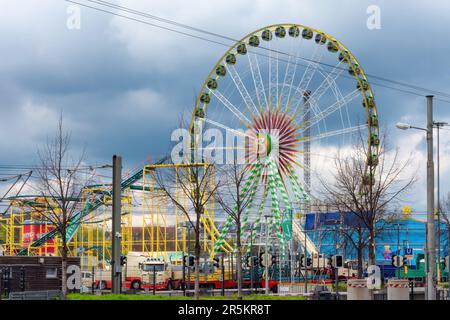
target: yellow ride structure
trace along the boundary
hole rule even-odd
[[[143,166],[143,177],[122,192],[122,254],[126,255],[129,251],[140,252],[151,257],[160,258],[177,264],[181,263],[183,254],[193,253],[195,236],[185,213],[172,203],[157,185],[155,178],[159,171],[172,170],[176,177],[182,177],[185,183],[189,183],[189,169],[195,166],[207,166],[199,162],[198,164],[155,164]],[[38,247],[32,247],[30,243],[56,227],[49,219],[50,209],[45,204],[55,202],[38,196],[20,196],[10,200],[11,205],[7,215],[0,217],[0,245],[6,255],[14,255],[27,247],[29,255],[61,255],[61,240],[58,236]],[[82,269],[90,270],[94,267],[103,269],[108,268],[112,245],[111,238],[112,199],[110,195],[111,185],[93,185],[83,189],[79,199],[73,199],[81,208],[95,197],[101,196],[103,205],[90,212],[81,221],[76,233],[69,243],[69,256],[80,256]],[[211,257],[214,255],[214,244],[218,234],[214,221],[214,203],[211,201],[202,218],[202,233],[201,238],[203,251]],[[187,208],[189,205],[179,186],[180,181],[176,181],[173,187],[175,191],[175,198]],[[228,251],[232,249],[227,242],[223,251]],[[52,207],[54,211],[59,209]]]

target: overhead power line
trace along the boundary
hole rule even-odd
[[[84,0],[91,3],[147,18],[189,30],[230,41],[235,42],[240,41],[237,39],[195,27],[172,20],[160,17],[127,7],[114,4],[106,1],[98,0]],[[371,84],[382,87],[413,95],[422,96],[425,94],[432,94],[450,99],[450,93],[434,90],[403,82],[394,80],[388,78],[366,73],[367,77],[375,79],[418,91],[423,92],[421,93],[415,92],[377,83],[371,81]],[[227,44],[207,38],[196,35],[145,21],[99,8],[75,1],[69,0],[64,0],[66,1],[99,11],[159,28],[201,40],[206,41],[228,47],[231,45]],[[336,68],[334,65],[311,59],[300,57],[303,60],[323,65],[332,68]],[[293,57],[288,53],[261,46],[259,48],[289,57]],[[446,103],[450,103],[450,101],[436,97],[436,100]],[[287,62],[289,62],[275,57],[274,59]],[[254,53],[267,57],[269,56],[259,53]],[[345,68],[337,67],[339,69],[343,69]],[[352,79],[354,77],[346,77]],[[306,65],[298,64],[304,66]]]

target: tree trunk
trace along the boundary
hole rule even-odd
[[[199,280],[200,250],[200,215],[197,215],[195,238],[195,275],[194,298],[195,300],[199,300]]]
[[[62,293],[62,297],[65,301],[67,294],[67,260],[68,252],[67,245],[64,240],[62,251],[62,266],[61,271],[62,275],[61,280],[62,278],[61,289]]]
[[[237,297],[240,301],[242,298],[242,261],[241,240],[241,234],[240,236],[241,228],[240,223],[237,223],[237,255],[236,259],[237,269],[237,277],[238,293]]]
[[[368,250],[369,258],[369,265],[374,265],[376,264],[375,253],[375,234],[373,228],[370,230],[369,241],[369,246]]]
[[[357,274],[358,279],[362,279],[363,275],[363,248],[359,247],[357,249],[357,256],[358,276]]]

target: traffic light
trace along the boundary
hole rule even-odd
[[[391,261],[392,259],[392,265],[397,268],[398,268],[404,265],[404,261],[403,256],[397,255],[393,255]]]
[[[123,266],[127,263],[127,257],[122,255],[120,257],[120,265]]]
[[[339,268],[343,267],[343,256],[341,255],[333,255],[332,257],[332,261],[331,265],[335,268]]]
[[[272,255],[271,260],[271,265],[277,264],[277,256],[276,255]]]
[[[214,257],[213,260],[213,265],[215,268],[219,268],[220,267],[219,262],[220,261],[218,257]]]
[[[184,266],[188,266],[190,267],[194,265],[194,257],[192,256],[184,256],[183,259],[183,264]]]
[[[408,260],[407,256],[404,256],[403,259],[403,266],[407,266],[408,264]]]
[[[246,265],[247,267],[251,267],[251,257],[249,254],[246,258]]]
[[[305,267],[305,256],[306,255],[302,254],[300,256],[300,265],[301,267]]]
[[[301,267],[305,267],[305,263],[307,267],[311,266],[312,264],[312,258],[310,257],[306,257],[306,262],[305,260],[305,256],[303,253],[300,257],[300,263]]]
[[[276,256],[273,255],[269,253],[260,253],[259,260],[259,266],[263,267],[272,265],[276,263]],[[258,263],[258,259],[254,262]],[[255,258],[257,258],[256,256]]]
[[[262,263],[262,255],[264,254],[260,254],[259,259],[258,256],[247,256],[246,261],[247,268],[248,267],[255,267]]]
[[[392,255],[391,260],[392,267],[393,266],[397,266],[398,264],[398,256],[396,255]]]

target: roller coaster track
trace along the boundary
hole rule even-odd
[[[81,224],[82,219],[98,208],[105,204],[103,200],[105,193],[104,191],[92,201],[87,201],[81,211],[74,214],[69,223],[66,232],[66,238],[68,243],[70,242]],[[25,248],[18,252],[18,255],[28,255],[30,250],[38,248],[59,234],[56,228],[41,237],[30,244],[28,248]],[[202,219],[203,226],[212,236],[211,241],[215,241],[219,233],[209,212],[206,212]],[[121,191],[131,187],[134,183],[142,178],[144,173],[143,167],[131,175],[121,183]],[[228,252],[233,248],[226,242],[223,247],[224,251]],[[170,157],[166,156],[156,163],[157,166],[167,161]],[[106,194],[112,196],[112,190],[108,190]]]

